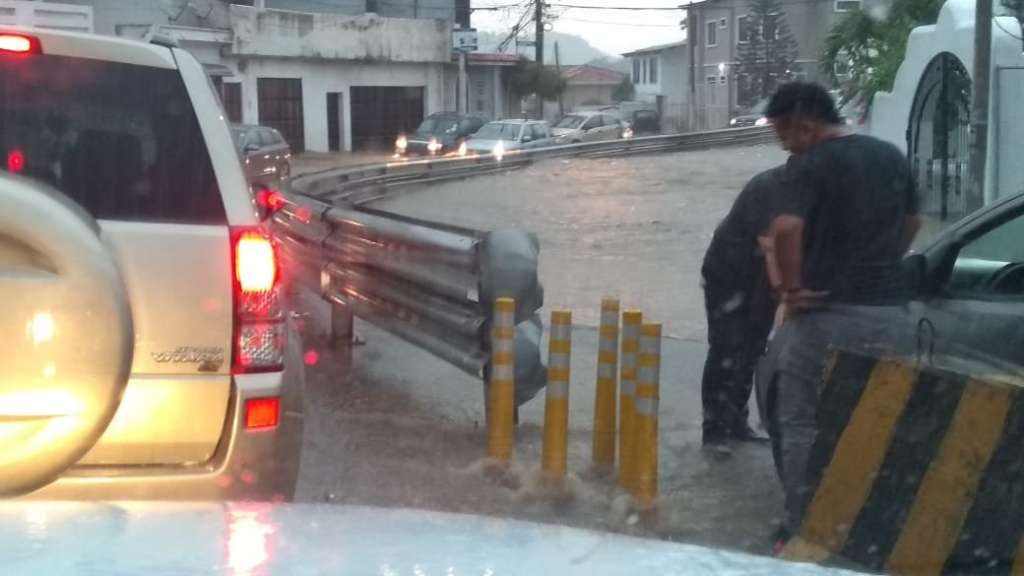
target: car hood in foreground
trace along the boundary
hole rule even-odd
[[[796,575],[843,574],[835,570],[683,544],[513,520],[403,509],[307,504],[72,503],[8,502],[0,504],[0,554],[6,575],[195,574],[270,575],[338,574],[455,575],[617,575],[621,574]]]

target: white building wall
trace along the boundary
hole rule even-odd
[[[943,6],[936,24],[914,28],[909,37],[905,58],[899,69],[891,92],[880,92],[874,96],[869,129],[871,134],[892,143],[907,152],[907,133],[912,108],[919,83],[929,63],[941,52],[948,52],[957,57],[973,79],[974,73],[974,0],[948,0]],[[997,114],[1000,107],[1019,107],[1024,98],[1024,85],[1018,80],[1014,83],[992,91],[993,97],[989,119],[989,154],[986,170],[985,202],[989,202],[1012,191],[998,191],[998,182],[1024,182],[1024,164],[1009,159],[1018,157],[1014,150],[1005,150],[998,147],[1000,135],[1000,118]],[[993,80],[1001,76],[994,70],[1024,66],[1021,41],[1009,35],[1005,30],[1020,30],[1013,17],[997,17],[998,25],[992,26],[992,52]],[[997,162],[1001,174],[994,173]]]
[[[264,59],[247,60],[235,77],[226,77],[225,82],[242,81],[242,123],[258,124],[259,116],[257,78],[283,78],[302,79],[305,147],[308,151],[328,152],[327,93],[336,92],[343,94],[344,103],[343,134],[345,151],[352,151],[351,88],[355,86],[424,87],[424,115],[446,110],[450,87],[445,86],[444,66],[440,64],[395,63],[385,66],[356,62],[286,60]]]

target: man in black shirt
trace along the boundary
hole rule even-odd
[[[843,132],[834,103],[822,86],[796,82],[779,87],[764,111],[785,149],[794,154],[786,166],[787,190],[767,231],[766,253],[775,290],[780,295],[781,319],[757,377],[758,397],[772,439],[773,452],[786,496],[787,529],[791,535],[798,529],[811,494],[806,482],[807,458],[817,433],[817,407],[826,352],[832,347],[890,349],[898,343],[905,296],[899,264],[920,225],[916,192],[908,160],[895,146],[868,136]]]
[[[764,260],[758,244],[758,234],[765,229],[775,211],[776,197],[780,194],[784,167],[780,166],[757,175],[749,181],[735,201],[729,213],[717,227],[705,256],[701,270],[705,294],[709,348],[702,379],[703,431],[702,444],[724,458],[731,455],[729,440],[755,440],[756,435],[749,425],[747,405],[753,385],[753,372],[758,358],[763,352],[776,307],[766,277]]]

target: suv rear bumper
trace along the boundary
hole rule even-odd
[[[203,464],[175,466],[81,466],[70,469],[52,483],[26,496],[32,500],[291,500],[294,494],[299,468],[304,426],[303,400],[304,374],[297,333],[290,331],[287,370],[276,373],[236,375],[222,439],[211,459]],[[278,427],[265,430],[246,430],[244,424],[245,399],[279,395],[281,399],[281,417]]]

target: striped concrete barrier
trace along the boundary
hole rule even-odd
[[[848,560],[868,569],[899,574],[1024,574],[1022,539],[1024,532],[1024,394],[1020,393],[1022,383],[1012,377],[972,376],[930,367],[918,369],[912,360],[884,359],[843,351],[835,353],[828,365],[818,413],[819,433],[808,463],[808,481],[814,492],[798,535],[783,551],[784,558],[805,561]]]

